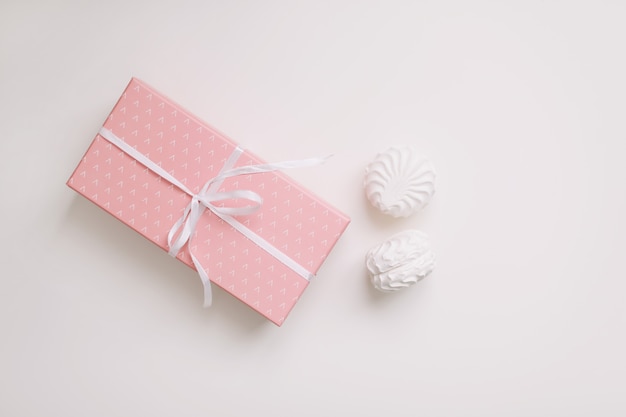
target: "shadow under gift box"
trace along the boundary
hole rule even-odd
[[[233,141],[141,81],[133,77],[105,122],[103,126],[163,169],[197,195],[207,181],[217,176],[237,146]],[[281,325],[309,283],[308,279],[292,269],[209,210],[204,210],[190,240],[175,257],[195,270],[189,251],[190,248],[212,282],[233,295],[277,325]],[[66,184],[167,252],[168,234],[173,225],[179,220],[192,199],[190,195],[151,170],[98,134]],[[234,217],[239,223],[314,276],[351,220],[347,216],[289,178],[283,171],[241,175],[225,179],[217,192],[251,190],[262,197],[263,205],[252,214]],[[245,150],[233,167],[238,167],[266,163],[253,154]],[[234,199],[219,204],[237,207],[248,205],[245,201]]]

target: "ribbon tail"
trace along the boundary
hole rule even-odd
[[[227,178],[241,175],[254,174],[297,168],[314,166],[322,164],[332,157],[332,155],[327,155],[329,156],[298,160],[284,161],[282,162],[251,165],[228,169],[221,171],[219,175],[215,177],[206,184],[204,190],[213,182],[222,181]]]
[[[191,258],[194,265],[201,279],[203,286],[204,298],[203,307],[206,308],[210,307],[212,304],[212,289],[210,280],[205,270],[195,256],[190,252]]]

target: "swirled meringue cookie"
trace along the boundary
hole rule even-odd
[[[387,292],[397,291],[408,287],[423,279],[435,269],[435,256],[431,249],[431,245],[428,236],[423,232],[416,230],[407,230],[392,236],[385,241],[369,250],[366,256],[366,264],[373,286],[380,291]]]
[[[384,213],[396,217],[408,217],[427,205],[435,191],[435,182],[436,174],[433,164],[427,159],[417,154],[415,150],[409,147],[400,148],[392,147],[380,154],[366,167],[364,186],[367,197],[371,204]]]

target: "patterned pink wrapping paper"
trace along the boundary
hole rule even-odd
[[[196,194],[207,180],[216,176],[237,145],[231,140],[137,79],[132,79],[103,126],[167,171]],[[166,251],[168,233],[191,200],[190,196],[141,164],[102,137],[97,135],[68,181],[69,186],[123,222]],[[263,197],[263,206],[252,215],[236,217],[241,223],[311,272],[316,273],[349,223],[348,217],[292,180],[282,171],[227,178],[222,184],[219,191],[246,189],[256,192]],[[207,209],[199,221],[191,243],[193,252],[203,265],[211,281],[233,295],[276,324],[281,325],[307,286],[309,281],[293,271]],[[266,162],[246,150],[234,166],[252,165]],[[195,270],[186,244],[176,257]],[[231,201],[235,206],[243,202]],[[307,169],[325,169],[321,166]]]

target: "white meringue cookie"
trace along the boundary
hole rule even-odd
[[[427,159],[417,154],[415,150],[409,147],[400,148],[392,147],[380,154],[366,167],[366,173],[364,182],[365,192],[370,203],[384,213],[396,217],[408,217],[427,205],[435,191],[435,182],[436,174],[433,164]]]
[[[435,266],[435,256],[431,249],[429,238],[425,233],[417,230],[407,230],[396,234],[375,247],[369,250],[366,256],[366,264],[373,286],[377,289],[384,292],[391,292],[406,288],[420,281],[433,271]]]

